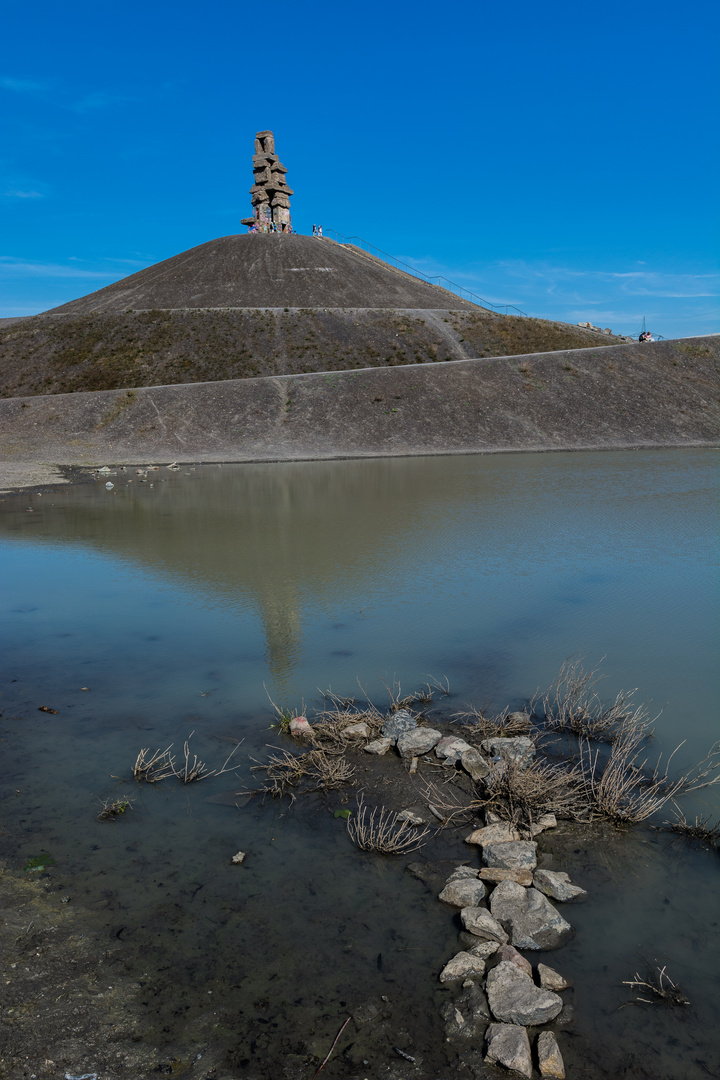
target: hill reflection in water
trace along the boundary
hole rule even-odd
[[[638,685],[657,701],[678,700],[705,681],[700,673],[712,643],[712,591],[704,584],[711,559],[716,478],[713,450],[666,451],[414,458],[200,467],[150,472],[142,484],[133,469],[113,476],[112,493],[99,482],[4,504],[0,533],[62,548],[70,544],[123,567],[130,584],[142,569],[149,594],[163,580],[186,596],[199,639],[213,630],[203,619],[208,610],[221,610],[235,626],[251,617],[262,620],[266,661],[242,676],[260,685],[266,678],[278,693],[305,695],[319,685],[354,686],[355,675],[376,680],[398,670],[406,681],[430,672],[450,675],[457,692],[479,699],[528,693],[550,680],[565,657],[580,650],[595,660],[607,653],[612,685]],[[245,626],[245,649],[256,655],[257,631]],[[113,634],[111,600],[103,633]],[[141,623],[148,615],[138,609],[132,617]],[[186,646],[167,644],[179,655]],[[670,676],[669,655],[677,659]]]

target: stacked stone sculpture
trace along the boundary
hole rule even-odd
[[[259,131],[255,137],[255,152],[253,158],[254,183],[250,191],[254,216],[242,219],[242,224],[248,226],[249,232],[262,233],[291,233],[290,198],[294,193],[285,180],[287,170],[275,152],[274,136],[272,131]]]

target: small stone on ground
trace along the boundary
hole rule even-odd
[[[427,753],[435,746],[442,736],[440,731],[430,728],[423,728],[419,727],[399,736],[396,746],[402,758],[410,758]]]
[[[393,739],[386,737],[371,741],[364,748],[365,752],[378,756],[382,756],[386,754],[393,744]]]
[[[397,742],[398,738],[409,731],[416,729],[418,723],[413,715],[406,709],[400,709],[390,716],[382,725],[381,732],[382,736],[390,738],[394,746]]]

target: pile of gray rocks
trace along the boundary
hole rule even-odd
[[[485,1059],[530,1079],[533,1071],[533,1056],[529,1031],[556,1021],[567,1022],[569,1010],[557,992],[569,987],[569,982],[549,966],[539,962],[536,971],[521,952],[558,949],[573,935],[573,929],[550,900],[566,902],[583,898],[586,891],[571,883],[566,873],[537,869],[537,841],[522,840],[510,824],[495,822],[474,831],[465,841],[482,849],[482,868],[460,865],[451,873],[438,899],[460,909],[462,950],[450,959],[439,974],[441,984],[461,986],[461,993],[440,1008],[448,1041],[485,1039]],[[566,1072],[555,1034],[546,1028],[536,1036],[536,1060],[541,1076],[563,1080]],[[552,814],[537,822],[544,828],[557,824]]]

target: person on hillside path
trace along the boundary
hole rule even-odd
[[[312,233],[313,237],[317,237],[317,225],[313,223],[312,229]]]
[[[319,224],[317,234],[319,238],[322,238],[323,236],[322,226],[320,225]]]

